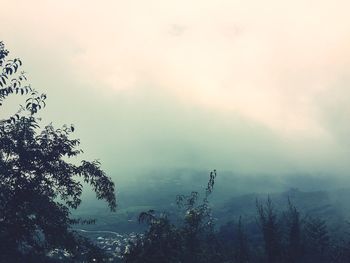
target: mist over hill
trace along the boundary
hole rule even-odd
[[[210,199],[214,215],[217,219],[218,226],[222,225],[239,217],[255,218],[256,210],[256,200],[263,201],[270,197],[277,209],[283,211],[287,204],[289,199],[306,215],[320,216],[325,219],[329,219],[333,222],[350,218],[350,207],[347,206],[350,199],[350,179],[343,176],[299,174],[292,174],[279,176],[258,174],[252,175],[244,175],[232,172],[224,171],[219,173],[215,183],[215,189]],[[123,232],[142,231],[144,226],[138,224],[137,219],[140,212],[152,209],[159,211],[166,211],[170,214],[176,214],[177,209],[175,201],[177,195],[186,194],[196,191],[203,194],[208,175],[205,171],[183,169],[174,171],[153,172],[128,183],[119,185],[117,196],[119,204],[117,213],[110,213],[104,204],[96,200],[89,193],[85,193],[82,205],[78,210],[73,212],[77,216],[86,216],[97,219],[96,224],[86,227],[90,229],[100,229]]]

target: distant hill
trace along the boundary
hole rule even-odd
[[[220,202],[217,197],[212,204],[213,215],[216,219],[217,226],[223,225],[231,221],[237,221],[240,216],[244,217],[246,222],[250,222],[255,223],[256,211],[256,201],[265,202],[269,195],[276,210],[281,213],[287,209],[288,199],[299,209],[303,217],[312,216],[323,218],[329,222],[336,231],[336,229],[345,227],[350,216],[350,188],[313,191],[302,191],[296,188],[285,191],[270,193],[252,193],[233,196]],[[113,231],[121,233],[139,232],[144,230],[144,226],[138,224],[137,219],[140,212],[152,209],[160,212],[165,211],[174,216],[177,210],[176,206],[174,202],[175,196],[170,196],[163,191],[153,191],[152,198],[144,198],[141,202],[137,202],[137,197],[134,198],[135,204],[122,207],[115,213],[111,213],[102,207],[77,211],[75,215],[79,216],[98,219],[96,225],[84,226],[84,229]],[[219,186],[214,191],[220,191]]]

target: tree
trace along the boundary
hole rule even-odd
[[[323,219],[317,218],[309,217],[305,224],[304,230],[305,236],[305,242],[306,242],[305,246],[307,249],[307,258],[312,258],[313,262],[317,261],[318,262],[329,262],[329,254],[328,254],[330,247],[330,239],[326,223]]]
[[[26,102],[26,107],[22,107],[15,115],[1,122],[0,127],[0,256],[0,262],[25,262],[30,262],[32,256],[34,262],[40,262],[40,258],[47,263],[46,254],[54,248],[66,249],[76,261],[90,254],[93,258],[100,255],[92,245],[72,230],[72,224],[77,221],[70,219],[70,209],[76,209],[81,202],[81,195],[83,188],[83,182],[91,185],[96,194],[97,198],[106,200],[112,212],[116,209],[115,187],[111,179],[103,172],[98,161],[89,162],[84,160],[79,164],[69,163],[69,158],[75,157],[83,152],[79,147],[80,139],[69,139],[74,130],[73,126],[64,126],[60,129],[56,129],[50,124],[41,129],[36,115],[39,109],[44,105],[45,95],[36,96],[38,93],[30,88],[25,88],[21,84],[25,79],[23,73],[9,81],[10,76],[15,75],[22,63],[17,59],[10,61],[5,60],[8,53],[1,42],[0,49],[0,66],[2,70],[0,77],[1,86],[0,95],[0,100],[4,101],[10,94],[30,95]]]
[[[24,71],[19,71],[22,65],[22,61],[18,58],[12,59],[7,59],[9,52],[5,47],[2,41],[0,41],[0,106],[2,106],[4,100],[8,97],[12,95],[28,95],[25,106],[20,105],[19,109],[9,116],[3,120],[0,120],[0,125],[4,125],[6,123],[10,123],[20,118],[20,114],[29,113],[30,116],[38,112],[41,108],[45,106],[46,94],[40,94],[27,83],[27,79]]]
[[[159,262],[207,263],[223,262],[221,253],[214,230],[212,217],[208,199],[213,190],[216,171],[214,170],[210,175],[208,183],[203,200],[198,204],[199,192],[192,192],[189,196],[181,195],[177,196],[177,203],[179,207],[183,209],[180,223],[175,225],[169,219],[166,213],[158,214],[152,210],[139,214],[139,222],[148,224],[148,228],[144,235],[139,238],[137,242],[131,244],[129,253],[125,254],[125,262],[131,263],[148,262],[150,263]]]
[[[256,203],[258,215],[258,222],[262,232],[264,240],[265,254],[266,254],[267,262],[270,263],[280,262],[282,254],[281,243],[281,237],[280,228],[278,223],[278,219],[271,200],[269,196],[265,205],[262,204],[257,201]]]
[[[289,198],[288,199],[288,209],[285,214],[286,225],[287,227],[286,232],[287,230],[286,251],[286,262],[291,263],[295,263],[300,262],[302,255],[303,250],[302,247],[301,228],[302,226],[300,218],[300,214],[296,207],[293,205]]]
[[[245,263],[249,262],[249,247],[247,237],[242,224],[242,217],[240,216],[238,221],[237,228],[237,235],[236,254],[236,259],[237,263]]]
[[[125,262],[136,263],[171,262],[179,262],[179,258],[181,257],[182,247],[182,238],[180,233],[175,225],[171,223],[167,215],[164,213],[157,214],[154,210],[149,210],[149,211],[140,213],[139,218],[139,223],[146,223],[149,227],[144,236],[139,236],[136,242],[130,243],[130,251],[125,256]]]

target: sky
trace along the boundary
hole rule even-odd
[[[290,1],[230,0],[158,0],[140,1],[102,0],[98,1],[82,0],[36,0],[30,1],[12,0],[1,2],[1,39],[6,45],[11,57],[20,57],[32,86],[48,95],[47,108],[39,114],[43,117],[43,124],[53,122],[56,126],[73,123],[77,130],[75,136],[81,139],[85,158],[100,159],[107,172],[117,180],[136,178],[152,171],[177,169],[224,170],[247,174],[269,174],[307,173],[347,174],[350,170],[350,88],[350,34],[349,1],[299,0]],[[11,112],[11,102],[8,107],[3,107],[0,111]]]

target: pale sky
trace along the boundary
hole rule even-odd
[[[28,1],[12,0],[1,3],[2,10],[0,18],[1,38],[13,56],[21,57],[33,87],[48,94],[48,106],[43,113],[44,121],[56,123],[74,123],[88,157],[100,158],[110,172],[122,171],[125,177],[142,170],[182,168],[235,170],[250,173],[326,172],[347,173],[350,168],[350,87],[350,2],[341,0],[325,1],[298,0],[290,1],[179,0],[175,1],[163,0],[136,1],[104,0],[38,0]]]

